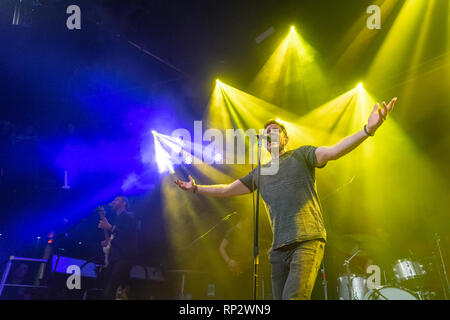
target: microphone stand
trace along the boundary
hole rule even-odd
[[[448,277],[446,272],[446,268],[442,254],[440,244],[440,238],[438,234],[436,232],[435,236],[436,246],[437,247],[439,252],[441,265],[446,282],[446,288],[444,287],[443,282],[442,276],[440,276],[443,289],[443,291],[445,299],[446,301],[448,298],[447,293],[449,290],[450,289]]]
[[[253,284],[253,291],[252,289],[253,300],[257,300],[257,286],[258,270],[259,258],[258,235],[259,213],[260,186],[261,174],[261,151],[262,139],[258,134],[257,137],[258,141],[257,146],[257,182],[256,205],[256,209],[254,213],[254,253]]]

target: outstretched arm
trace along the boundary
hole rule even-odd
[[[176,180],[175,182],[182,190],[189,191],[196,193],[218,197],[229,197],[242,195],[247,194],[251,192],[240,180],[235,180],[232,184],[212,185],[196,185],[194,179],[189,175],[189,181],[185,182],[184,181]]]
[[[363,129],[352,135],[347,137],[335,145],[330,147],[318,147],[316,150],[317,166],[320,167],[324,165],[329,161],[338,159],[353,150],[369,137],[367,135],[374,135],[376,131],[386,119],[388,115],[392,110],[397,99],[395,96],[387,105],[383,100],[381,109],[376,103],[369,117],[366,127],[367,132]]]
[[[226,250],[227,247],[229,242],[227,239],[223,239],[219,247],[219,251],[224,261],[228,264],[228,263],[231,259],[228,255],[227,251]]]

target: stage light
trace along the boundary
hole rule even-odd
[[[361,90],[362,88],[363,90],[363,83],[359,83],[357,86],[357,89]]]
[[[214,157],[214,159],[216,163],[221,162],[222,162],[223,158],[222,154],[218,153],[216,153]]]
[[[184,158],[184,163],[189,165],[192,164],[193,160],[192,156],[190,155],[186,156]]]
[[[163,135],[160,135],[155,132],[153,133],[154,141],[155,155],[155,159],[157,164],[159,173],[163,173],[167,171],[171,172],[172,173],[174,172],[172,163],[170,159],[170,154],[165,149],[162,145],[161,140],[161,136]]]
[[[214,90],[209,106],[208,122],[209,126],[222,129],[237,128],[250,128],[257,129],[262,128],[263,124],[269,119],[273,118],[274,114],[279,116],[279,118],[288,119],[294,117],[292,113],[271,104],[263,100],[231,86],[221,82],[220,90]]]
[[[275,105],[286,108],[290,106],[300,106],[307,110],[313,107],[319,103],[323,97],[323,88],[326,81],[320,68],[316,61],[316,52],[299,33],[293,25],[289,32],[258,73],[256,77],[251,84],[249,90],[255,95]],[[296,110],[301,112],[306,110]]]
[[[278,122],[282,122],[282,121],[280,118],[276,118],[277,123]]]
[[[183,160],[180,157],[182,154],[185,143],[182,139],[178,137],[174,137],[155,132],[153,132],[155,153],[155,157],[158,168],[159,173],[163,173],[167,171],[173,174],[174,172],[174,164],[181,164]]]
[[[39,236],[38,235],[37,240],[40,240],[42,238]]]

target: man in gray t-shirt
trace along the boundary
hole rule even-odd
[[[300,148],[283,153],[279,158],[278,171],[275,175],[261,175],[260,192],[270,216],[274,239],[273,240],[273,249],[278,249],[284,246],[297,242],[318,239],[326,240],[326,235],[315,183],[315,167],[317,167],[317,162],[315,152],[317,148],[312,146],[302,146]],[[246,176],[239,180],[250,190],[253,192],[258,184],[257,169],[255,169]],[[262,166],[269,166],[269,163]]]
[[[326,235],[315,183],[315,167],[321,168],[329,161],[338,159],[353,150],[369,137],[373,135],[392,110],[397,98],[393,98],[387,105],[383,101],[381,109],[377,103],[373,109],[365,126],[358,132],[347,137],[338,143],[330,147],[323,147],[303,146],[292,151],[287,151],[286,146],[289,140],[288,133],[282,124],[274,120],[269,120],[264,127],[265,131],[271,138],[266,141],[265,147],[271,151],[272,162],[278,160],[278,172],[271,175],[261,175],[260,192],[269,212],[274,240],[270,256],[272,280],[272,290],[274,299],[310,299],[313,287],[323,256]],[[182,189],[196,193],[220,197],[228,197],[246,194],[255,190],[258,185],[257,168],[244,177],[226,185],[197,185],[191,175],[188,182],[178,180],[174,182]]]

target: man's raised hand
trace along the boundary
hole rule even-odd
[[[382,105],[381,109],[378,103],[376,104],[375,105],[369,117],[367,127],[368,131],[373,135],[378,128],[386,119],[389,113],[393,110],[397,97],[394,97],[387,105],[383,100]]]

